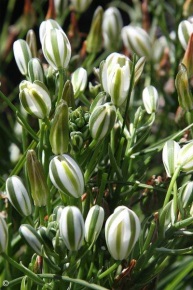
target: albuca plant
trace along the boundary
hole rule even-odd
[[[140,290],[144,289],[171,290],[192,289],[193,267],[192,255],[193,249],[193,102],[192,94],[193,58],[193,16],[192,1],[106,1],[76,0],[24,1],[23,13],[16,9],[16,1],[10,0],[4,4],[5,16],[2,21],[0,56],[1,63],[0,82],[1,113],[0,124],[1,131],[0,146],[0,184],[1,190],[0,213],[0,289],[18,289],[81,290],[85,289],[106,290]]]

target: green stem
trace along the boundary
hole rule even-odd
[[[67,281],[69,282],[78,284],[83,286],[87,289],[102,290],[110,290],[108,289],[103,287],[95,284],[94,283],[90,283],[80,279],[71,278],[67,276],[63,276],[52,274],[39,274],[38,276],[42,278],[48,278],[61,281]]]
[[[100,188],[99,189],[99,193],[97,199],[96,204],[101,205],[102,200],[104,193],[107,181],[108,175],[107,173],[103,173],[102,175]]]
[[[62,97],[62,95],[64,84],[64,69],[62,68],[60,69],[59,70],[59,88],[57,102],[56,104],[58,105]]]
[[[27,268],[25,267],[21,264],[19,264],[9,256],[5,253],[1,253],[1,254],[5,260],[6,260],[16,268],[22,272],[26,275],[36,283],[40,285],[44,285],[44,283],[40,277],[39,277],[34,273]]]
[[[148,234],[145,240],[144,246],[143,247],[142,252],[146,251],[148,247],[150,244],[152,237],[154,233],[154,231],[156,227],[156,223],[153,221],[152,220]]]
[[[118,261],[115,263],[109,268],[98,276],[99,281],[101,279],[102,279],[108,275],[112,272],[116,270],[119,265],[120,265],[121,261]]]
[[[181,167],[179,166],[178,166],[175,171],[173,176],[172,177],[168,190],[166,194],[165,200],[163,205],[163,209],[169,201],[170,199],[171,193],[175,183],[180,171]]]

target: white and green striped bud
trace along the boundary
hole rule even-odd
[[[56,20],[50,19],[43,21],[40,25],[39,32],[39,36],[41,44],[43,43],[43,40],[46,33],[52,29],[57,29],[63,31],[61,27]]]
[[[170,140],[166,142],[163,148],[162,155],[162,160],[168,177],[170,177],[174,174],[177,164],[178,155],[180,150],[180,147],[178,143],[172,140]]]
[[[178,37],[181,44],[184,49],[185,50],[186,50],[190,36],[193,32],[193,24],[187,20],[182,20],[184,21],[181,21],[178,27]]]
[[[74,10],[80,13],[82,13],[87,10],[87,9],[91,3],[93,1],[91,0],[70,0],[70,2]]]
[[[188,78],[188,73],[187,69],[184,64],[181,64],[177,75],[175,81],[175,83],[178,95],[178,100],[179,104],[183,109],[188,111],[193,109],[193,97],[190,88]]]
[[[183,146],[180,150],[178,156],[177,162],[177,166],[180,166],[181,171],[186,172],[193,170],[193,141]]]
[[[32,203],[29,194],[26,189],[22,181],[18,176],[15,175],[10,177],[6,180],[6,190],[7,196],[9,200],[12,205],[20,214],[24,216],[28,216],[31,215],[32,211]]]
[[[72,84],[70,80],[67,80],[64,85],[62,93],[62,99],[67,102],[69,108],[70,106],[73,110],[75,108],[75,104],[74,93]]]
[[[149,114],[155,113],[157,111],[158,103],[158,93],[155,87],[152,86],[148,86],[143,90],[142,95],[143,102],[146,112]]]
[[[70,43],[66,35],[62,30],[56,29],[52,29],[47,31],[43,39],[42,46],[43,53],[48,63],[56,70],[64,69],[68,66],[71,56],[71,48]]]
[[[118,107],[121,106],[126,99],[127,97],[130,85],[130,79],[131,75],[130,68],[132,63],[131,62],[129,58],[125,56],[118,53],[113,53],[109,55],[105,61],[101,62],[100,67],[100,78],[104,91],[110,95],[113,104]]]
[[[63,15],[64,12],[67,7],[68,4],[68,0],[54,0],[54,5],[57,16],[59,16]]]
[[[95,107],[90,116],[89,123],[89,127],[92,138],[97,140],[98,141],[102,140],[104,137],[108,135],[114,126],[116,119],[116,107],[111,103],[105,103],[107,104],[100,105]]]
[[[184,209],[191,205],[193,201],[193,181],[190,181],[185,184],[183,184],[179,191],[179,197],[180,203]]]
[[[57,189],[66,194],[73,197],[78,198],[83,194],[84,190],[84,178],[81,170],[79,166],[73,158],[66,154],[62,154],[64,155],[55,156],[51,161],[49,167],[49,172],[50,178],[53,184]]]
[[[102,46],[102,27],[103,13],[103,9],[100,5],[95,11],[90,28],[86,41],[86,51],[89,53],[97,53],[101,50]]]
[[[129,25],[122,28],[122,36],[123,42],[126,48],[135,53],[139,56],[144,56],[148,58],[149,59],[151,59],[152,55],[152,45],[151,40],[149,36],[145,30],[139,27],[134,27],[130,25]]]
[[[52,151],[55,155],[62,154],[68,152],[69,138],[68,118],[68,106],[66,102],[62,100],[61,100],[56,109],[54,118],[51,126],[49,138],[52,150]]]
[[[46,205],[48,200],[49,192],[48,186],[46,182],[46,177],[42,165],[37,158],[36,154],[34,150],[28,150],[26,157],[26,166],[30,184],[31,188],[31,192],[35,207],[36,206],[41,207]]]
[[[33,58],[29,61],[28,66],[28,73],[30,80],[32,83],[37,80],[43,83],[45,82],[45,80],[44,71],[41,63],[39,59],[37,58]]]
[[[32,56],[30,49],[26,41],[19,39],[20,40],[16,40],[13,45],[13,51],[15,59],[16,62],[19,70],[20,70],[21,74],[26,76],[28,73],[28,63]]]
[[[137,215],[131,210],[124,206],[120,206],[115,209],[114,213],[110,215],[106,222],[105,229],[105,236],[107,247],[112,257],[116,260],[122,260],[127,258],[135,245],[139,237],[141,228],[140,221]]]
[[[97,205],[93,205],[95,206],[91,207],[86,218],[85,223],[85,240],[90,244],[91,244],[96,241],[101,231],[104,220],[104,209],[101,207]]]
[[[66,246],[70,251],[75,251],[79,250],[83,243],[85,230],[84,222],[83,217],[80,211],[77,207],[73,206],[66,206],[62,211],[61,217],[59,221],[59,227],[60,235],[63,239]]]
[[[119,50],[121,43],[121,31],[123,24],[121,14],[117,8],[115,7],[109,7],[104,13],[103,17],[102,30],[104,42],[104,47],[110,51],[115,51]]]
[[[2,253],[6,251],[8,239],[8,227],[5,221],[5,220],[1,214],[0,217],[0,253]]]
[[[20,91],[19,95],[20,101],[25,110],[31,115],[41,119],[47,118],[49,114],[51,109],[51,100],[49,92],[46,86],[41,82],[37,80],[32,83],[28,81],[23,81],[21,82],[19,87]]]
[[[135,66],[135,70],[134,83],[135,84],[137,83],[143,71],[146,60],[146,59],[145,57],[141,57],[137,62]]]
[[[81,67],[72,73],[71,80],[73,88],[74,93],[74,97],[76,98],[82,93],[83,93],[86,87],[87,83],[87,71],[83,68]]]
[[[27,224],[22,224],[19,229],[19,231],[20,235],[24,238],[27,243],[38,255],[42,256],[42,249],[43,241],[41,237],[37,232],[31,225]]]

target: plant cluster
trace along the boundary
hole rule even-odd
[[[8,281],[9,286],[18,289],[66,289],[70,290],[93,289],[99,290],[152,289],[184,289],[192,286],[193,184],[192,178],[193,166],[193,99],[191,90],[193,71],[193,34],[192,1],[142,1],[132,0],[131,6],[123,1],[112,1],[105,7],[99,6],[95,9],[87,34],[79,30],[79,22],[95,1],[89,0],[49,1],[47,16],[41,15],[38,1],[31,2],[26,0],[24,12],[15,27],[17,36],[12,45],[13,56],[22,79],[13,93],[8,97],[2,88],[0,95],[5,116],[9,116],[11,133],[6,130],[4,119],[0,122],[5,138],[9,137],[10,154],[5,170],[1,168],[0,263],[0,286],[6,287],[4,281]],[[1,41],[5,39],[5,30],[9,25],[8,19],[14,8],[14,1],[9,0],[9,12],[1,33]],[[4,43],[1,54],[7,62],[8,49]],[[26,36],[21,33],[23,24],[27,27]],[[38,24],[38,34],[31,28]],[[129,17],[125,25],[124,12]],[[36,12],[40,17],[41,22],[36,19]],[[171,22],[170,30],[166,25]]]

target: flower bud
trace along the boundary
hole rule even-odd
[[[127,97],[130,85],[130,79],[131,75],[130,70],[131,62],[129,58],[125,56],[118,53],[111,53],[107,58],[107,59],[100,64],[100,77],[101,81],[104,91],[108,93],[111,97],[112,103],[116,106],[121,106],[126,99]]]
[[[63,15],[64,12],[67,7],[68,4],[68,0],[54,0],[54,5],[57,16],[59,16]]]
[[[0,234],[1,232],[0,237],[0,253],[5,252],[7,247],[8,235],[8,227],[5,221],[5,220],[1,214],[0,216]]]
[[[35,33],[31,28],[27,33],[26,37],[26,41],[29,46],[33,58],[36,58],[38,54],[37,49],[37,42]]]
[[[190,205],[192,204],[193,200],[193,182],[191,181],[190,181],[186,183],[182,185],[182,186],[179,191],[180,204],[181,204],[184,209]]]
[[[80,0],[82,1],[78,0],[70,0],[70,1],[72,5],[74,10],[80,13],[82,13],[88,8],[92,1],[93,0]]]
[[[68,107],[72,107],[73,110],[75,108],[75,104],[74,95],[73,88],[72,84],[70,80],[67,80],[64,85],[63,91],[62,94],[62,99],[67,102],[68,106]]]
[[[106,222],[105,229],[105,237],[108,249],[112,257],[116,260],[122,260],[127,258],[133,248],[139,237],[141,227],[139,219],[135,213],[131,210],[124,206],[120,206],[115,209],[114,213],[110,215]]]
[[[99,6],[96,10],[93,16],[93,17],[89,33],[86,40],[86,51],[89,53],[96,53],[100,51],[102,46],[102,24],[103,14],[103,10],[101,6]]]
[[[28,63],[32,56],[30,49],[26,41],[19,39],[20,40],[16,40],[13,45],[13,51],[15,59],[16,62],[19,70],[20,70],[21,74],[26,76],[28,73]]]
[[[85,90],[87,83],[87,71],[83,68],[82,67],[78,68],[73,74],[72,72],[71,80],[73,88],[74,93],[74,97],[77,98],[79,95],[80,94]]]
[[[162,158],[165,169],[168,177],[171,177],[174,173],[176,168],[178,155],[180,150],[180,147],[178,143],[172,140],[170,140],[166,142],[163,148],[162,154]]]
[[[97,105],[91,114],[89,121],[89,127],[92,138],[97,140],[98,141],[102,140],[107,134],[109,134],[113,127],[115,123],[116,117],[116,110],[115,106],[111,103],[106,103],[106,104],[98,106]]]
[[[188,80],[188,75],[186,67],[182,64],[181,63],[180,68],[175,80],[175,83],[178,95],[178,100],[179,104],[183,109],[188,111],[193,109],[193,98],[190,88]]]
[[[45,80],[43,68],[41,63],[39,59],[37,58],[33,58],[29,61],[28,66],[28,74],[30,78],[30,81],[33,82],[37,80],[42,82],[43,84],[45,81]]]
[[[68,107],[65,101],[61,100],[59,104],[56,109],[54,118],[51,126],[49,138],[52,149],[52,152],[57,155],[60,154],[66,153],[68,151],[69,139],[68,119]]]
[[[31,188],[31,192],[32,196],[35,206],[41,207],[46,205],[47,204],[48,194],[49,190],[46,182],[46,178],[44,172],[42,164],[38,161],[36,154],[34,150],[28,150],[26,158],[26,163],[27,171]]]
[[[151,59],[152,55],[152,45],[151,40],[149,36],[146,31],[139,27],[134,27],[130,25],[129,25],[122,28],[122,36],[123,42],[126,48],[133,52],[134,52],[139,56],[144,56],[148,58],[149,59]]]
[[[193,170],[193,153],[192,155],[193,149],[193,142],[191,142],[183,146],[180,150],[178,155],[177,166],[180,166],[181,170],[181,171],[186,172]]]
[[[143,71],[146,59],[145,57],[141,57],[137,62],[135,66],[135,76],[134,80],[135,84],[137,83]]]
[[[143,91],[142,96],[144,106],[148,114],[151,114],[157,111],[158,101],[158,93],[155,87],[151,86],[147,86]]]
[[[192,33],[189,39],[187,48],[185,52],[185,54],[183,58],[182,63],[187,69],[188,76],[189,78],[192,77],[193,73],[193,33]]]
[[[43,21],[40,25],[39,32],[39,36],[41,44],[43,43],[43,39],[46,33],[52,29],[57,29],[63,31],[61,27],[58,23],[58,22],[52,19],[50,19]]]
[[[120,12],[119,11],[116,7],[110,7],[104,12],[103,19],[102,28],[104,43],[104,47],[110,51],[115,51],[119,50],[121,43],[121,31],[123,24],[123,23]]]
[[[69,63],[71,55],[71,48],[70,43],[66,35],[62,30],[56,29],[52,29],[47,31],[43,39],[42,46],[43,53],[48,63],[56,70],[62,69],[67,67]]]
[[[182,20],[184,21],[181,21],[178,27],[178,37],[181,44],[185,51],[186,49],[187,48],[190,35],[193,33],[193,24],[186,20]]]
[[[101,207],[97,205],[91,207],[86,218],[85,223],[85,240],[90,244],[91,244],[95,241],[96,241],[100,233],[104,220],[104,209]]]
[[[51,108],[51,100],[48,89],[47,88],[42,82],[36,80],[36,81],[32,83],[28,81],[23,81],[21,82],[19,87],[20,91],[19,95],[20,101],[25,110],[30,114],[38,118],[43,119],[49,115]]]
[[[82,132],[78,131],[73,131],[75,132],[71,132],[70,135],[71,147],[72,145],[73,150],[78,152],[82,147],[84,142],[84,140]]]
[[[77,251],[81,247],[83,242],[85,229],[84,225],[84,221],[82,215],[80,211],[77,207],[73,206],[66,206],[62,211],[61,217],[59,223],[59,227],[60,235],[63,239],[66,246],[70,251]]]
[[[6,181],[6,192],[9,200],[12,205],[21,215],[26,216],[30,215],[32,212],[32,205],[31,200],[27,191],[21,179],[17,176],[10,176]]]
[[[20,234],[25,240],[28,244],[38,255],[42,256],[42,249],[43,241],[40,236],[37,232],[31,225],[27,224],[22,224],[19,229],[19,232]]]
[[[78,198],[83,194],[84,190],[84,180],[82,172],[80,168],[76,162],[73,158],[66,154],[65,154],[54,157],[51,161],[49,167],[49,172],[50,178],[55,187],[59,190],[68,195],[73,197]]]

